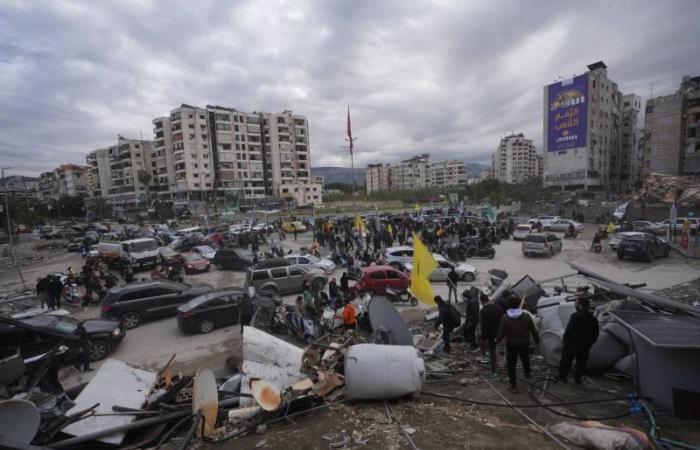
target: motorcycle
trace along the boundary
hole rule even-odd
[[[592,243],[591,250],[592,252],[597,253],[601,253],[602,249],[602,245],[598,242],[593,244]]]
[[[288,331],[294,334],[301,339],[307,342],[312,342],[316,340],[320,337],[320,332],[319,327],[314,320],[300,315],[296,312],[293,306],[289,305],[284,305],[283,308],[285,309],[284,316]]]
[[[575,239],[578,235],[578,231],[574,230],[573,231],[567,230],[564,235],[564,238],[569,239]]]
[[[410,303],[411,306],[418,306],[418,299],[411,294],[408,290],[402,291],[389,287],[386,287],[384,293],[388,300],[392,303]]]
[[[483,257],[491,259],[495,258],[495,250],[489,241],[485,239],[478,239],[470,238],[465,240],[462,244],[466,249],[467,257]]]

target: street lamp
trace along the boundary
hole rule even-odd
[[[12,265],[16,268],[22,284],[24,290],[26,289],[26,285],[19,266],[15,263],[14,247],[12,235],[10,213],[8,203],[7,182],[5,182],[4,187],[4,205],[5,205],[7,229]],[[5,180],[5,170],[11,167],[3,167],[1,170],[2,179]]]

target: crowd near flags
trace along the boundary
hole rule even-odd
[[[410,290],[413,296],[422,302],[430,306],[436,306],[431,284],[429,280],[430,275],[438,266],[430,251],[424,245],[416,233],[413,233],[413,257]]]

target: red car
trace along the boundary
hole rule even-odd
[[[409,279],[407,275],[399,271],[388,265],[381,265],[379,266],[371,266],[361,269],[362,275],[354,286],[355,293],[373,292],[377,294],[383,294],[386,287],[390,287],[399,291],[403,292],[407,290],[409,285]]]
[[[184,269],[186,274],[193,274],[206,272],[210,272],[210,262],[203,257],[198,254],[194,253],[183,253],[182,257],[184,261]]]

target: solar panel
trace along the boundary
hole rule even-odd
[[[621,323],[643,338],[652,345],[658,347],[679,348],[696,349],[700,348],[700,320],[687,316],[665,314],[641,311],[614,310],[609,313],[617,318]]]

